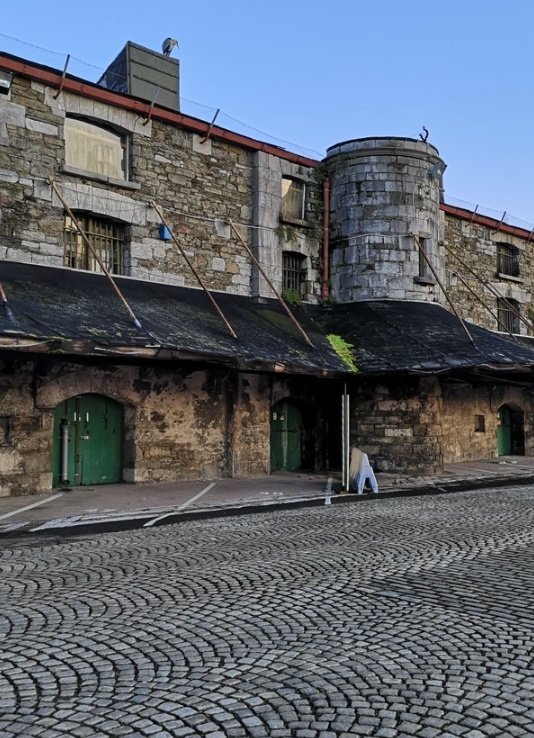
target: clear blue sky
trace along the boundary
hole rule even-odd
[[[0,49],[61,69],[67,52],[74,56],[68,71],[94,81],[128,40],[159,50],[166,35],[179,39],[180,49],[172,54],[180,59],[182,108],[186,112],[209,121],[218,107],[221,111],[217,123],[321,159],[327,147],[345,139],[376,135],[417,136],[424,124],[448,166],[445,176],[446,198],[452,201],[461,200],[500,211],[534,224],[531,174],[534,170],[533,111],[533,60],[534,0],[258,0],[150,0],[55,0],[28,0],[3,4]],[[24,45],[5,36],[23,40]]]

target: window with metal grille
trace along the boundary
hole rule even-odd
[[[287,177],[282,177],[282,199],[281,216],[282,220],[303,220],[305,213],[305,183],[299,180]]]
[[[95,254],[97,254],[101,261],[109,272],[116,274],[124,274],[125,240],[125,230],[122,225],[110,220],[100,218],[85,214],[76,214],[76,218],[91,246],[90,250],[70,217],[66,215],[65,230],[65,250],[64,261],[66,266],[73,268],[98,272],[102,271]]]
[[[104,177],[121,180],[127,179],[127,137],[116,132],[87,121],[74,118],[65,118],[65,164],[70,167]]]
[[[520,305],[517,301],[512,299],[498,298],[497,303],[498,330],[505,331],[516,334],[520,333],[520,316],[519,318]]]
[[[288,292],[295,293],[300,296],[303,296],[305,285],[305,280],[306,276],[305,267],[306,257],[299,253],[283,251],[283,270],[282,287],[284,292]]]
[[[519,252],[517,248],[504,243],[497,243],[497,273],[508,276],[519,277]]]

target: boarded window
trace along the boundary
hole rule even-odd
[[[65,164],[76,169],[115,179],[123,180],[127,178],[127,163],[126,159],[127,141],[126,137],[110,130],[85,121],[73,118],[65,118]]]
[[[282,220],[303,220],[305,212],[305,182],[291,178],[285,177],[282,180],[282,205],[281,216]]]
[[[517,334],[520,333],[520,304],[514,299],[497,298],[498,330]]]
[[[68,267],[98,272],[102,271],[95,254],[97,254],[108,271],[115,274],[125,274],[125,231],[122,225],[110,220],[100,218],[85,214],[77,214],[76,218],[81,228],[84,232],[91,246],[89,248],[71,218],[67,215],[65,226],[65,251],[64,262]]]
[[[519,277],[519,252],[517,248],[504,243],[499,243],[497,246],[497,273],[503,275],[515,277]]]

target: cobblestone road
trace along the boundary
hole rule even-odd
[[[534,735],[534,489],[515,488],[404,499],[376,499],[361,503],[207,521],[44,544],[7,543],[0,551],[0,736],[172,738],[181,736],[331,738],[357,736],[438,738]]]

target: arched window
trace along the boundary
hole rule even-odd
[[[127,179],[127,137],[119,134],[114,131],[86,121],[75,118],[65,118],[65,163],[67,167],[112,179],[123,180]]]

